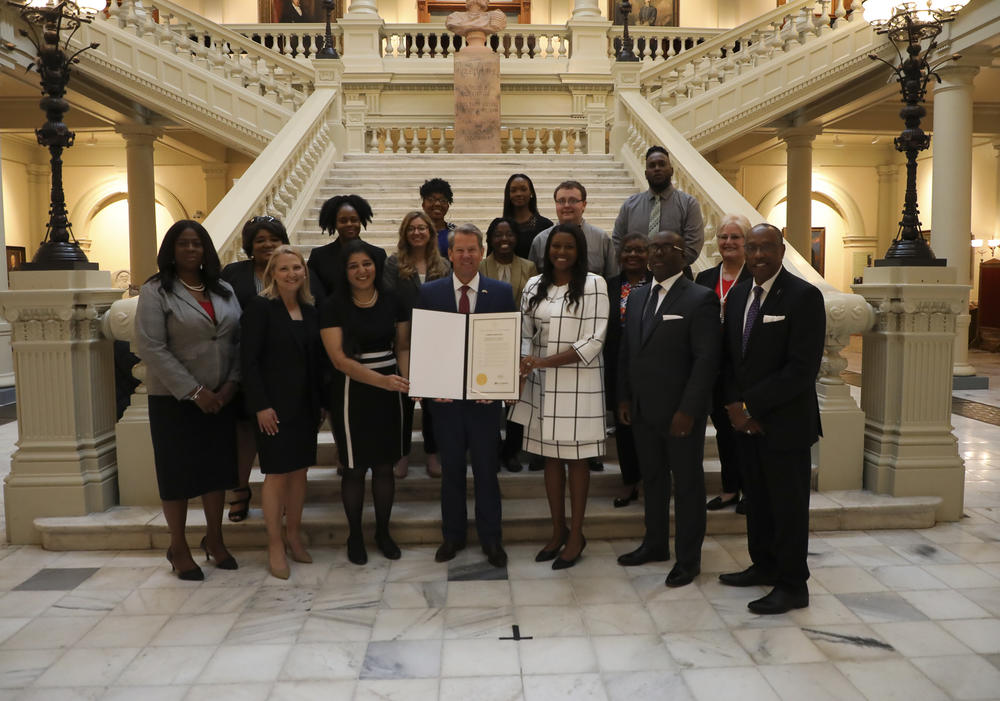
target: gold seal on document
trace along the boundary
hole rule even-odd
[[[476,377],[476,383],[481,386],[487,384],[487,375],[483,373],[479,373]]]

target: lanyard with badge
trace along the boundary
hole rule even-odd
[[[738,281],[743,271],[743,264],[735,277],[726,287],[723,275],[722,265],[720,263],[719,280],[716,290],[720,300],[720,323],[724,323],[726,299],[734,286]]]

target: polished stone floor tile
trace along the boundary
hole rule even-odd
[[[897,621],[913,621],[926,620],[927,616],[913,606],[896,592],[874,592],[868,593],[841,594],[836,597],[863,621],[867,623],[875,623]]]
[[[640,672],[646,670],[670,671],[678,669],[678,665],[674,662],[660,635],[629,635],[597,636],[592,639],[599,667],[602,672]]]
[[[438,640],[444,637],[444,613],[442,609],[436,608],[400,608],[398,609],[382,609],[377,611],[371,632],[371,640],[379,641],[390,640]]]
[[[895,657],[899,655],[893,646],[878,636],[873,629],[865,625],[857,624],[838,625],[803,627],[801,631],[831,660],[862,660]]]
[[[290,644],[281,645],[220,645],[198,678],[198,684],[222,684],[271,683],[277,679],[291,648]]]
[[[908,661],[899,659],[871,661],[845,661],[836,663],[837,668],[868,698],[883,701],[912,701],[917,698],[923,701],[946,701],[948,696]]]
[[[573,675],[595,673],[599,670],[592,640],[586,637],[565,637],[559,638],[524,640],[517,643],[520,652],[521,670],[524,675],[559,675],[564,674]]]
[[[971,648],[974,652],[982,654],[1000,654],[1000,620],[988,618],[947,621],[941,621],[940,625],[964,644]]]
[[[524,693],[524,701],[606,701],[608,698],[599,674],[547,674],[545,675],[527,675],[523,677]]]
[[[34,682],[35,686],[44,687],[61,687],[104,686],[113,683],[139,652],[138,648],[77,648],[68,651],[54,664]]]
[[[974,655],[941,657],[917,657],[909,661],[938,687],[946,692],[952,699],[963,700],[995,700],[1000,692],[1000,671],[981,657]]]
[[[750,628],[733,630],[732,634],[758,665],[776,665],[800,663],[824,662],[828,659],[806,636],[798,627],[778,627],[776,628]]]
[[[863,701],[865,697],[844,676],[832,662],[762,666],[758,668],[771,687],[783,701]]]
[[[638,671],[605,673],[602,675],[609,701],[662,701],[667,698],[673,701],[692,701],[693,697],[680,672],[652,670]]]
[[[673,659],[683,668],[721,667],[750,666],[753,662],[747,653],[729,631],[694,631],[686,633],[670,633],[663,635],[663,639]]]
[[[700,701],[716,701],[722,699],[748,698],[757,701],[781,701],[757,668],[720,668],[718,669],[693,669],[682,672],[683,679],[691,689],[694,698]]]
[[[364,661],[359,675],[359,679],[400,679],[435,678],[441,677],[441,641],[405,640],[393,640],[391,641],[374,641],[368,644]]]
[[[16,591],[68,591],[74,589],[95,573],[100,568],[92,567],[54,568],[44,568],[12,589]]]
[[[115,682],[115,686],[188,686],[195,682],[215,652],[215,647],[193,645],[181,647],[147,647],[137,654]]]
[[[358,642],[341,642],[339,643],[307,643],[295,645],[289,653],[279,679],[283,681],[306,680],[357,679],[366,655],[366,644]]]
[[[515,675],[520,674],[520,665],[517,642],[509,640],[495,640],[480,639],[476,640],[444,640],[441,655],[441,677],[473,677]]]
[[[477,701],[523,701],[524,697],[522,678],[519,674],[510,676],[495,676],[471,678],[441,678],[440,683],[439,701],[469,701],[473,699]]]

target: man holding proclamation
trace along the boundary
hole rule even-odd
[[[497,472],[499,467],[496,440],[502,409],[500,401],[435,399],[427,403],[432,414],[442,465],[441,499],[443,542],[434,556],[437,562],[448,562],[465,546],[467,527],[466,491],[466,451],[471,457],[474,483],[476,528],[482,549],[491,565],[505,568],[508,557],[502,546],[500,493]],[[479,275],[479,266],[484,254],[483,234],[472,224],[462,224],[450,234],[448,253],[453,269],[452,275],[422,285],[414,308],[464,314],[510,312],[516,311],[511,285]]]
[[[655,279],[631,293],[627,304],[619,356],[619,420],[632,427],[644,488],[645,536],[639,548],[618,558],[619,565],[632,566],[669,559],[669,505],[673,478],[676,528],[675,541],[676,563],[665,580],[668,587],[689,585],[700,572],[701,552],[706,525],[703,459],[706,423],[719,362],[720,348],[719,301],[713,292],[684,278],[685,253],[684,240],[678,233],[663,231],[649,238],[649,266]]]

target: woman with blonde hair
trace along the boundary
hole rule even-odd
[[[434,235],[434,224],[424,212],[415,210],[406,214],[401,221],[397,250],[386,262],[383,282],[385,289],[394,292],[397,298],[410,309],[414,306],[421,284],[447,276],[451,270],[450,263],[441,256]],[[422,432],[427,460],[427,471],[431,477],[440,477],[441,470],[429,412],[424,412]],[[408,474],[410,443],[415,403],[408,399],[404,407],[404,456],[395,464],[394,473],[399,478],[404,478]]]
[[[287,244],[275,249],[269,258],[260,295],[248,303],[241,320],[241,340],[242,372],[247,410],[256,417],[256,439],[261,470],[265,477],[263,489],[263,509],[268,538],[268,571],[278,579],[288,579],[290,571],[285,555],[286,546],[296,562],[313,562],[302,541],[300,529],[306,490],[306,468],[316,463],[317,433],[321,418],[319,318],[310,289],[308,269],[301,254]],[[283,514],[287,541],[282,536]]]

